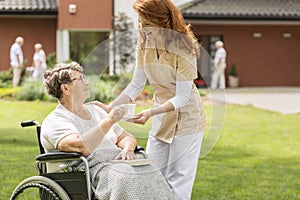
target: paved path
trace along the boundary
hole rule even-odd
[[[250,104],[257,108],[264,109],[277,112],[284,114],[291,114],[300,113],[300,87],[262,87],[260,88],[256,87],[254,88],[251,87],[247,88],[229,88],[224,91],[215,90],[210,93],[218,95],[212,95],[214,100],[224,102],[224,101],[229,104],[236,104],[245,105]]]

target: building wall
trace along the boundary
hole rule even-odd
[[[114,0],[91,0],[87,1],[77,0],[59,0],[58,24],[58,29],[77,29],[84,30],[82,29],[89,30],[111,30],[112,26],[112,17],[113,13],[112,2]],[[69,13],[69,4],[75,4],[77,8],[77,12],[74,14]]]
[[[8,18],[0,17],[0,25],[1,29],[0,34],[1,41],[0,50],[0,70],[5,70],[9,69],[10,65],[9,52],[11,44],[13,44],[16,37],[19,36],[23,36],[25,41],[23,47],[24,59],[27,59],[27,63],[26,66],[30,66],[32,63],[32,59],[34,52],[34,44],[38,42],[42,43],[45,51],[47,55],[56,51],[56,30],[57,20],[54,18],[50,19],[42,18],[38,18],[34,19],[29,17],[17,18],[12,17]]]
[[[193,27],[196,35],[223,35],[224,42],[227,53],[227,65],[226,74],[228,74],[233,63],[236,65],[240,80],[240,86],[300,86],[300,68],[298,51],[300,53],[300,26],[276,25],[266,25],[262,26],[256,25],[199,25],[194,24]],[[288,32],[292,34],[292,38],[283,38],[281,34],[285,32]],[[253,38],[253,32],[258,32],[262,34],[262,38]]]

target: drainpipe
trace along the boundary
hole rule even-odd
[[[115,0],[112,0],[112,23],[113,39],[113,75],[117,74],[116,73],[116,69],[115,56],[116,49],[115,48]]]

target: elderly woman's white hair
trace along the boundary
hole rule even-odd
[[[216,46],[223,47],[224,45],[225,44],[221,41],[217,41],[215,44]]]
[[[35,49],[41,49],[42,48],[42,44],[40,43],[36,43],[34,46]]]

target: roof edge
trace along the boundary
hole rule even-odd
[[[241,20],[246,20],[267,21],[300,21],[300,16],[260,16],[224,16],[206,15],[196,15],[198,16],[185,14],[183,16],[185,20],[208,20],[212,21],[217,20],[223,21],[221,20],[230,20],[234,21]]]
[[[185,20],[186,23],[190,24],[213,25],[225,25],[223,26],[232,25],[251,25],[249,26],[258,25],[264,26],[269,25],[274,25],[293,26],[298,26],[300,25],[300,21],[298,20],[291,21],[291,20],[277,21],[273,20],[262,20],[258,21],[252,20],[212,20],[198,19],[195,19],[191,20]]]
[[[183,4],[177,7],[181,10],[183,10],[193,6],[198,3],[202,1],[205,1],[203,0],[196,0],[189,2],[190,3]]]
[[[23,11],[8,10],[2,11],[4,10],[0,11],[0,15],[57,15],[58,13],[58,11],[56,10],[50,10],[52,11],[47,10],[43,10],[35,11],[37,10]]]

